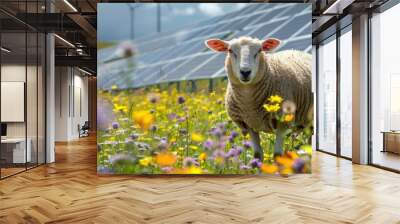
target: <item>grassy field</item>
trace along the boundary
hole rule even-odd
[[[282,99],[278,96],[274,96],[266,101],[265,109],[276,116],[279,121],[287,127],[287,133],[284,145],[285,154],[274,158],[273,154],[274,134],[262,133],[261,137],[264,150],[264,162],[253,158],[252,144],[248,135],[244,136],[228,116],[224,106],[225,82],[215,87],[216,91],[209,92],[207,88],[200,88],[194,92],[183,90],[179,92],[174,88],[167,89],[149,88],[137,90],[119,90],[115,85],[112,91],[98,91],[98,172],[106,174],[110,173],[125,174],[254,174],[263,173],[287,175],[294,173],[310,173],[311,146],[307,144],[311,134],[311,127],[304,130],[299,134],[293,132],[293,114],[282,114]]]
[[[99,42],[101,41],[97,42],[97,49],[102,49],[114,46],[117,44],[113,42]]]

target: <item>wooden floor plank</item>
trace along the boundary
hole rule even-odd
[[[148,177],[138,176],[97,176],[96,171],[96,141],[94,136],[66,144],[56,144],[56,163],[40,167],[0,181],[0,223],[175,223],[386,223],[400,223],[400,175],[368,166],[354,165],[349,161],[321,153],[315,153],[313,159],[313,173],[309,175],[297,175],[286,178],[271,176],[239,176],[217,177],[189,176],[183,177],[167,176]]]

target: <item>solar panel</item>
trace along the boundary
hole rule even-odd
[[[207,62],[197,69],[188,75],[187,79],[200,79],[208,77],[210,77],[216,73],[219,70],[224,67],[224,64],[226,55],[221,53],[214,53],[215,55],[210,58]]]
[[[290,37],[293,33],[293,31],[296,31],[302,28],[311,21],[311,15],[307,14],[299,16],[297,16],[292,18],[291,22],[290,22],[285,25],[280,29],[276,32],[274,33],[274,37],[281,39],[286,39]]]
[[[276,22],[271,22],[263,25],[255,29],[254,30],[254,31],[249,34],[250,36],[260,38],[258,39],[263,39],[266,35],[269,36],[271,35],[274,37],[276,37],[277,36],[271,34],[273,33],[272,32],[278,25],[282,23],[282,21],[274,21]]]
[[[263,22],[267,22],[273,19],[280,11],[278,10],[273,10],[271,11],[265,11],[252,16],[253,20],[252,21],[248,21],[248,26],[250,26],[254,24],[258,24]]]
[[[241,36],[249,36],[261,39],[268,37],[282,38],[283,44],[280,50],[291,49],[310,51],[311,47],[311,39],[310,35],[311,25],[311,6],[304,4],[274,4],[252,3],[242,9],[223,15],[204,20],[183,28],[150,35],[133,40],[137,51],[133,61],[132,58],[109,61],[110,57],[116,54],[119,48],[115,47],[99,50],[98,57],[98,87],[104,89],[110,89],[112,85],[116,85],[120,88],[133,88],[142,87],[159,83],[172,82],[182,80],[191,80],[221,77],[226,75],[223,68],[226,55],[212,52],[204,46],[204,41],[210,38],[217,38],[229,40]]]
[[[181,80],[182,77],[186,77],[192,70],[196,68],[200,65],[204,63],[206,60],[210,58],[210,55],[208,54],[203,54],[192,58],[188,60],[178,68],[175,70],[170,72],[167,77],[166,81],[172,81]]]
[[[286,44],[279,49],[282,50],[286,50],[293,49],[300,50],[304,50],[310,46],[311,44],[311,39],[309,38],[303,38],[305,39],[301,39],[287,42],[288,43],[284,43]]]
[[[160,82],[166,82],[167,78],[168,78],[166,75],[178,68],[187,60],[185,59],[180,59],[182,60],[177,60],[169,63],[167,64],[161,65],[161,69],[160,70],[161,72],[153,74],[151,78],[151,81],[150,79],[145,82],[146,84],[150,84],[150,83],[155,81]]]

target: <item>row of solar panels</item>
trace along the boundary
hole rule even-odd
[[[140,45],[139,50],[144,51],[146,47],[146,43],[153,42],[159,42],[162,40],[166,40],[170,43],[174,41],[177,37],[181,39],[189,39],[213,32],[218,32],[218,28],[216,31],[212,26],[217,26],[225,24],[227,26],[220,26],[219,29],[222,30],[232,29],[230,30],[240,29],[246,26],[251,26],[252,24],[256,24],[260,21],[267,21],[266,19],[274,17],[278,13],[282,11],[286,8],[290,8],[294,4],[272,4],[254,3],[243,9],[226,14],[224,15],[215,17],[190,26],[185,29],[176,30],[167,32],[161,34],[154,34],[150,36],[139,38],[134,41]],[[265,15],[260,15],[261,12]]]
[[[108,89],[115,85],[122,89],[141,87],[161,83],[188,80],[205,79],[219,77],[225,75],[223,70],[224,64],[225,54],[217,54],[207,50],[204,44],[205,40],[212,37],[214,38],[231,39],[235,37],[246,36],[256,37],[260,39],[272,36],[283,40],[283,46],[278,50],[295,49],[311,52],[311,8],[302,4],[271,6],[269,3],[264,5],[251,5],[238,12],[233,12],[242,15],[247,12],[254,11],[258,8],[265,13],[255,13],[260,19],[254,22],[255,18],[248,16],[241,16],[240,19],[228,19],[231,17],[219,18],[223,21],[212,19],[207,23],[201,24],[202,28],[192,29],[187,32],[187,36],[191,38],[174,45],[169,44],[158,50],[148,50],[147,52],[137,56],[133,62],[131,58],[114,61],[103,65],[100,59],[99,69],[98,86],[103,89]],[[105,51],[100,52],[98,56],[103,57],[107,54],[112,54],[112,50],[106,48]],[[139,41],[145,43],[157,42],[153,40]],[[159,43],[165,38],[158,36],[157,38]],[[175,33],[179,36],[179,31]]]
[[[175,31],[171,31],[158,34],[154,34],[145,38],[135,39],[136,50],[142,55],[150,52],[149,51],[161,49],[167,46],[172,46],[186,41],[190,41],[217,33],[220,31],[222,33],[234,30],[238,30],[257,25],[264,22],[267,22],[274,18],[279,14],[285,13],[285,10],[291,9],[287,14],[293,13],[300,8],[304,8],[304,6],[298,6],[296,7],[292,4],[268,4],[254,3],[243,10],[237,11],[202,22],[187,29],[183,29]],[[99,62],[103,62],[113,56],[112,52],[118,50],[115,48],[109,48],[99,52],[98,57]]]

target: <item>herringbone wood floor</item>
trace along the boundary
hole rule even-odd
[[[400,223],[400,175],[381,170],[373,167],[353,165],[348,161],[320,153],[315,153],[313,161],[313,174],[292,176],[288,178],[270,176],[188,177],[164,177],[114,176],[100,177],[96,175],[96,144],[94,137],[66,144],[57,145],[56,163],[31,170],[25,173],[0,181],[0,223],[173,223],[337,223],[370,223],[377,224]]]

